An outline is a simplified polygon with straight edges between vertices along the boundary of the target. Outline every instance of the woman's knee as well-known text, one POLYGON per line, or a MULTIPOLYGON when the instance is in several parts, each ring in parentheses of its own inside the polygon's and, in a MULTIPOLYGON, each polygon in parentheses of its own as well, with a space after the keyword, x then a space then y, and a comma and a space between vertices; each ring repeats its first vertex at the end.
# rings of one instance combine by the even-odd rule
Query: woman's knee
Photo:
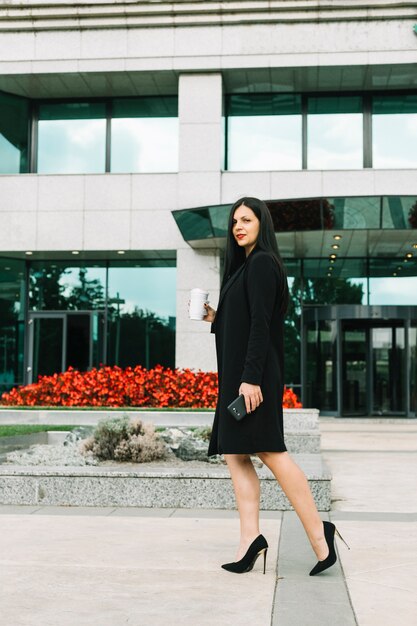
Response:
POLYGON ((263 463, 267 466, 278 463, 283 464, 288 462, 289 457, 288 452, 284 451, 285 452, 261 452, 257 453, 257 455, 263 463))
POLYGON ((230 466, 244 466, 249 463, 252 463, 251 459, 249 454, 224 454, 224 456, 226 463, 230 466))

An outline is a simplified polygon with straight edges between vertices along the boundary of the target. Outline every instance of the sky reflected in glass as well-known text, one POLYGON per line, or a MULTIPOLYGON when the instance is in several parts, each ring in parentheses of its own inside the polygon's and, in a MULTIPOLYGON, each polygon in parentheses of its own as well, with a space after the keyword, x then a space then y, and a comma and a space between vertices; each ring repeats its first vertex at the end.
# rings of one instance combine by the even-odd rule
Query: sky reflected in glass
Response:
POLYGON ((417 305, 417 277, 385 277, 383 278, 370 278, 370 299, 369 304, 374 305, 417 305))
POLYGON ((284 170, 300 170, 302 165, 302 129, 301 115, 261 115, 257 116, 229 116, 228 121, 228 169, 236 171, 284 170))
POLYGON ((393 114, 373 115, 373 168, 413 168, 417 167, 417 113, 410 113, 406 114, 393 114))
POLYGON ((168 117, 148 117, 144 118, 116 118, 112 119, 111 136, 111 172, 174 172, 178 170, 178 118, 168 117))
POLYGON ((67 119, 65 120, 40 120, 38 127, 38 173, 103 173, 105 169, 106 119, 67 119))
POLYGON ((308 169, 359 169, 363 167, 363 150, 362 113, 357 113, 343 114, 309 114, 308 119, 308 169))
POLYGON ((109 268, 109 298, 122 298, 125 302, 120 304, 120 312, 133 314, 135 307, 144 310, 148 310, 163 318, 175 317, 176 313, 176 267, 142 267, 140 268, 109 268))

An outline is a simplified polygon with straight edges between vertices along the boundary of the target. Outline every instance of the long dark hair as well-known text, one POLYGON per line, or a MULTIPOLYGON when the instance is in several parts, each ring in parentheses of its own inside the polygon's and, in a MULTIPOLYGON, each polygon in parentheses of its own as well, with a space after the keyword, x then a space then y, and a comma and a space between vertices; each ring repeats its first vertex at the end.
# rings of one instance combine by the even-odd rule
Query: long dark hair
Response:
POLYGON ((233 224, 234 214, 237 208, 243 205, 251 209, 259 220, 260 224, 260 228, 258 238, 256 244, 256 248, 268 252, 275 260, 280 270, 282 276, 281 311, 285 314, 288 304, 288 291, 286 270, 279 252, 278 246, 275 235, 272 219, 268 208, 265 202, 253 197, 243 197, 238 200, 232 205, 228 221, 227 238, 224 263, 224 270, 222 282, 222 288, 228 279, 246 260, 246 256, 245 249, 238 245, 233 234, 233 224))

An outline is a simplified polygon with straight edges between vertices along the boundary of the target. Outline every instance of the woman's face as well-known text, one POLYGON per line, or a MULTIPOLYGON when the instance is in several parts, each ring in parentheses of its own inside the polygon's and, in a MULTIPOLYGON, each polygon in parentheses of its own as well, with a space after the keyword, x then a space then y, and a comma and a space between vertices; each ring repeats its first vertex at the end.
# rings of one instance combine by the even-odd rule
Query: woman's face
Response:
POLYGON ((248 256, 255 246, 258 238, 260 227, 260 221, 252 210, 243 204, 234 211, 232 231, 235 240, 239 246, 244 248, 247 256, 248 256))

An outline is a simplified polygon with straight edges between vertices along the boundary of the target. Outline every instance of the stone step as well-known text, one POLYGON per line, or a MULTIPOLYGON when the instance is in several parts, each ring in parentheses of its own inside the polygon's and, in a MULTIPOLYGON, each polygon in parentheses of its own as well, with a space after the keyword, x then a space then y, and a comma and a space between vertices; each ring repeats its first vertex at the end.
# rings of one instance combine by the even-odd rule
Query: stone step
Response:
MULTIPOLYGON (((236 508, 234 493, 227 468, 209 463, 193 463, 176 466, 155 462, 151 464, 119 464, 78 467, 49 467, 0 465, 0 504, 79 506, 132 506, 174 508, 201 508, 232 509, 236 508)), ((331 495, 331 475, 319 454, 302 454, 292 456, 306 474, 319 511, 330 511, 331 495)), ((256 469, 261 481, 261 510, 290 510, 291 506, 270 471, 264 466, 256 469)))
MULTIPOLYGON (((214 411, 208 410, 204 411, 182 410, 169 411, 165 410, 117 409, 112 408, 106 409, 81 409, 61 408, 57 409, 5 408, 0 408, 0 424, 19 424, 82 425, 96 425, 99 421, 113 417, 120 417, 124 415, 139 418, 145 422, 150 422, 158 426, 204 426, 213 424, 214 411)), ((284 409, 284 430, 318 430, 318 423, 319 411, 315 409, 284 409)))

